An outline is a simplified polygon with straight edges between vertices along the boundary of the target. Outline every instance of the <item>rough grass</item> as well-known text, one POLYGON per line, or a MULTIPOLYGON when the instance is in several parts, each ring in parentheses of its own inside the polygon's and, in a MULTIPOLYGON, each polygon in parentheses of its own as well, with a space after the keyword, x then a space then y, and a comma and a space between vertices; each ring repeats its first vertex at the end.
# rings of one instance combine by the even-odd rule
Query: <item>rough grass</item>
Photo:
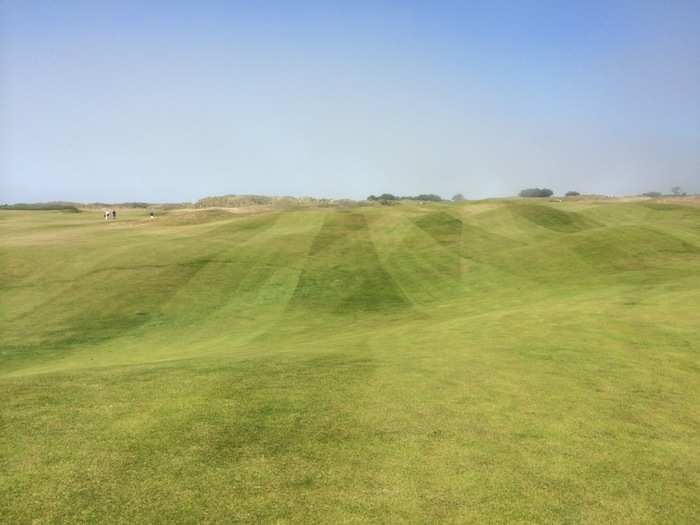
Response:
POLYGON ((700 393, 700 216, 688 206, 585 202, 534 204, 490 201, 480 204, 317 209, 240 216, 207 214, 183 221, 145 221, 144 211, 128 210, 107 225, 98 212, 0 211, 0 523, 694 523, 700 510, 700 414, 696 408, 700 393))

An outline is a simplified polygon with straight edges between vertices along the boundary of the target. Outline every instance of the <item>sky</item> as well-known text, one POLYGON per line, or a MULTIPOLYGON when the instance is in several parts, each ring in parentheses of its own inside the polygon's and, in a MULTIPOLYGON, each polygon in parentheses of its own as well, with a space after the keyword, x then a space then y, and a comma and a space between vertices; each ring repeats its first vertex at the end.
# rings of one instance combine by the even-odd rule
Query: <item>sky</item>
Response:
POLYGON ((649 191, 669 192, 676 184, 691 193, 700 190, 700 2, 666 1, 449 1, 256 2, 0 1, 0 202, 70 201, 192 201, 208 195, 253 194, 356 198, 387 192, 403 195, 433 192, 448 198, 459 191, 469 198, 509 196, 526 187, 548 187, 555 191, 626 195, 649 191))

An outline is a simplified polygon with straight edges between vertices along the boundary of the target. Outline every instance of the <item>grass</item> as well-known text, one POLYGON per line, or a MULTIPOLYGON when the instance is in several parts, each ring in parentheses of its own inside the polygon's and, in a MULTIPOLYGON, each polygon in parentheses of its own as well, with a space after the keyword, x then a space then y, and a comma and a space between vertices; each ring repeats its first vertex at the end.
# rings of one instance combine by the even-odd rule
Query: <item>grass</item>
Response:
POLYGON ((489 201, 477 203, 354 208, 313 208, 246 215, 216 210, 172 214, 150 221, 143 210, 125 210, 114 223, 104 223, 99 212, 0 211, 0 523, 24 523, 694 523, 700 510, 700 315, 700 215, 696 208, 669 204, 582 201, 537 204, 489 201))

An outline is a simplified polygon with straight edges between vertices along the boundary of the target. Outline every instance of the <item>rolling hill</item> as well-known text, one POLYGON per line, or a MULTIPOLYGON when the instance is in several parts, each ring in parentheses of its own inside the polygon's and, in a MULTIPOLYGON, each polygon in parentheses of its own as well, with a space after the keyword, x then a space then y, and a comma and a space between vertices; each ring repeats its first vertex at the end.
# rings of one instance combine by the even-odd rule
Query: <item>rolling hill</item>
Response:
POLYGON ((700 207, 649 202, 492 200, 480 202, 260 210, 234 214, 220 209, 170 212, 150 222, 144 210, 123 210, 114 223, 105 223, 99 212, 0 211, 0 521, 7 523, 300 523, 691 523, 700 508, 700 207))

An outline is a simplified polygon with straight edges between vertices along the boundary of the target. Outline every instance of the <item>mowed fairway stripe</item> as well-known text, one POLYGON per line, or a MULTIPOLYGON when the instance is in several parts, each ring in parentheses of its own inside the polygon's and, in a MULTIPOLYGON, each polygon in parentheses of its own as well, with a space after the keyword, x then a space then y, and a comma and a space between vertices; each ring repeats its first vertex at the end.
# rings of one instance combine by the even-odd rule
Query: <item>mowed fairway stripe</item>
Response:
POLYGON ((407 307, 409 303, 394 281, 381 264, 369 231, 365 215, 359 211, 333 210, 326 215, 323 226, 310 248, 305 267, 290 303, 291 308, 309 308, 323 312, 353 315, 353 313, 386 311, 407 307))
MULTIPOLYGON (((450 230, 446 233, 442 232, 442 242, 429 232, 431 215, 416 216, 412 209, 404 213, 397 211, 378 215, 374 214, 369 222, 373 241, 382 264, 411 302, 418 305, 428 305, 439 299, 448 299, 463 292, 461 281, 463 262, 459 252, 461 233, 461 223, 449 223, 450 230), (417 221, 423 221, 424 227, 418 226, 417 221)), ((438 223, 442 224, 443 218, 442 212, 437 212, 438 223)))
POLYGON ((126 218, 119 224, 90 223, 90 216, 34 213, 2 222, 0 283, 11 286, 9 296, 0 293, 0 309, 18 307, 22 314, 4 314, 0 353, 0 523, 26 523, 693 523, 700 512, 700 412, 696 409, 700 390, 700 215, 675 207, 584 201, 534 204, 536 216, 513 213, 509 200, 478 203, 310 208, 239 216, 193 212, 163 222, 126 218), (71 334, 81 342, 63 350, 61 340, 71 334), (115 303, 98 312, 105 296, 115 303))
MULTIPOLYGON (((186 358, 234 351, 272 327, 284 310, 296 286, 306 252, 322 222, 322 213, 302 212, 256 217, 217 227, 215 231, 217 241, 208 246, 205 238, 192 237, 195 244, 189 247, 187 253, 198 251, 204 259, 197 259, 196 273, 170 282, 151 279, 140 293, 148 294, 148 301, 136 302, 132 305, 142 311, 152 306, 149 316, 136 325, 108 333, 109 337, 87 341, 66 351, 66 347, 52 348, 56 360, 16 371, 23 374, 40 371, 61 370, 72 367, 90 367, 186 358), (149 286, 156 286, 164 295, 151 294, 149 286)), ((181 238, 174 246, 183 253, 186 245, 181 238)), ((167 265, 160 271, 166 271, 171 265, 167 265)), ((118 276, 126 275, 122 268, 118 276)))

